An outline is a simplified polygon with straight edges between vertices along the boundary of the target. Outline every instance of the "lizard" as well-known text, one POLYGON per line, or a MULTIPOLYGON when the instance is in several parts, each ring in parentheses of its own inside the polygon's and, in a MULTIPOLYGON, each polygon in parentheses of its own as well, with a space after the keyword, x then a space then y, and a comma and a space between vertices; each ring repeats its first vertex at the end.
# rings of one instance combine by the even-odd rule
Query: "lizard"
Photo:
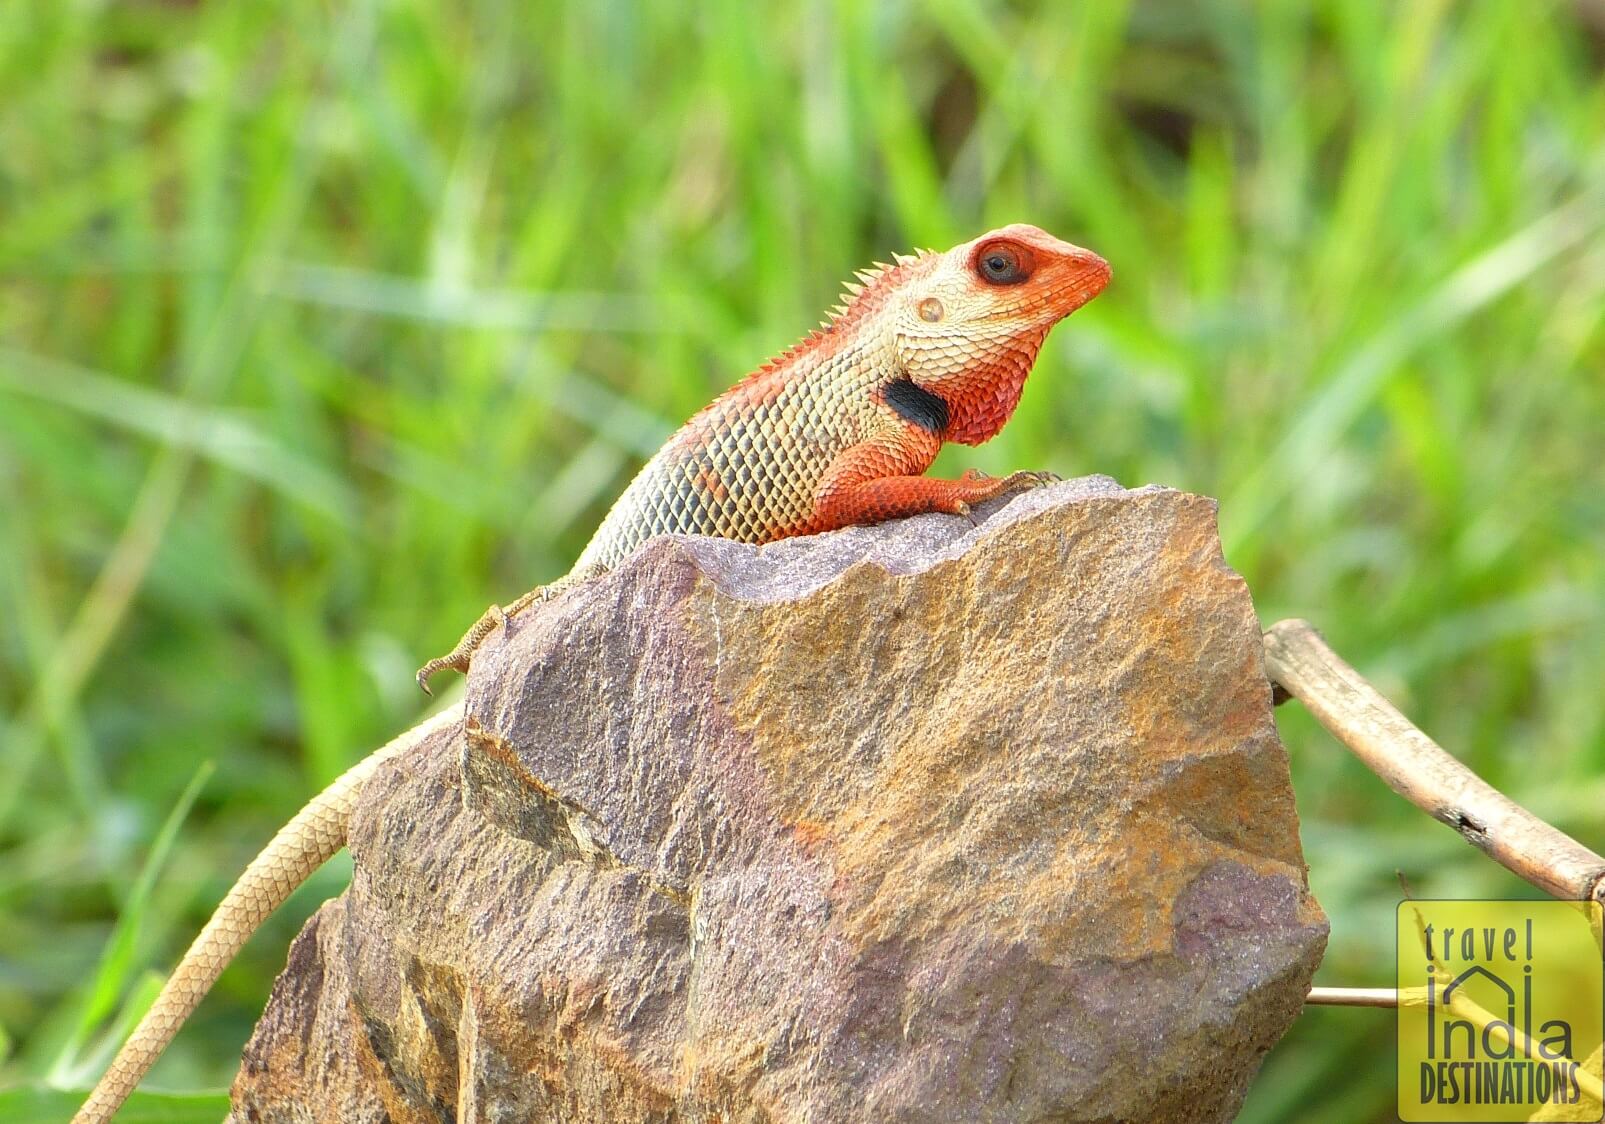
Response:
POLYGON ((448 655, 426 662, 416 676, 426 693, 431 675, 448 668, 465 671, 477 646, 508 618, 582 580, 610 569, 648 538, 665 533, 702 534, 756 543, 932 511, 967 515, 971 504, 1044 482, 1041 474, 1022 472, 994 479, 972 470, 956 481, 922 477, 945 441, 976 445, 994 437, 1012 414, 1048 328, 1102 290, 1111 273, 1102 257, 1023 224, 1000 228, 942 254, 926 251, 862 270, 819 330, 764 364, 695 415, 653 456, 616 501, 567 576, 531 591, 506 608, 492 604, 448 655))
MULTIPOLYGON (((931 512, 970 517, 971 505, 1057 480, 1051 473, 1021 471, 997 478, 970 469, 953 481, 923 476, 945 442, 977 446, 995 436, 1011 417, 1049 329, 1103 291, 1112 273, 1103 257, 1028 225, 1014 223, 941 252, 924 250, 861 270, 818 329, 735 384, 676 431, 622 492, 567 575, 483 614, 449 653, 420 667, 416 679, 427 693, 430 676, 447 668, 466 672, 482 641, 513 618, 571 586, 614 568, 645 541, 666 534, 700 534, 758 543, 931 512)), ((344 845, 350 813, 365 781, 382 765, 464 718, 461 702, 407 731, 344 773, 285 825, 230 890, 76 1116, 74 1124, 101 1124, 111 1118, 252 932, 319 866, 344 845)))

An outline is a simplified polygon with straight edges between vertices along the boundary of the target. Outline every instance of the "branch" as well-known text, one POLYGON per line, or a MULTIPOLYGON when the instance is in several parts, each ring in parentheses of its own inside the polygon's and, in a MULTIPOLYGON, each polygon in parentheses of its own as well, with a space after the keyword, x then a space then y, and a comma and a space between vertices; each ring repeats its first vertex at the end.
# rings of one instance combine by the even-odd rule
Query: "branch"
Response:
POLYGON ((1457 830, 1467 841, 1534 886, 1559 899, 1605 901, 1605 858, 1538 818, 1491 787, 1419 730, 1327 645, 1307 621, 1289 620, 1277 623, 1264 634, 1266 669, 1273 682, 1303 704, 1330 732, 1394 790, 1427 813, 1457 830))
MULTIPOLYGON (((1395 988, 1310 987, 1305 1003, 1315 1005, 1394 1008, 1400 1005, 1400 996, 1395 988)), ((1410 1003, 1407 996, 1405 1003, 1410 1003)))
MULTIPOLYGON (((1375 1007, 1427 1006, 1426 988, 1412 988, 1397 990, 1390 988, 1323 988, 1312 988, 1306 1001, 1310 1004, 1375 1007)), ((1491 1035, 1501 1044, 1509 1044, 1524 1051, 1529 1058, 1538 1055, 1533 1043, 1526 1034, 1504 1022, 1457 990, 1447 1002, 1445 1009, 1469 1019, 1480 1031, 1492 1028, 1491 1035)), ((1580 1090, 1597 1104, 1605 1094, 1600 1081, 1589 1068, 1580 1066, 1575 1074, 1580 1090)))

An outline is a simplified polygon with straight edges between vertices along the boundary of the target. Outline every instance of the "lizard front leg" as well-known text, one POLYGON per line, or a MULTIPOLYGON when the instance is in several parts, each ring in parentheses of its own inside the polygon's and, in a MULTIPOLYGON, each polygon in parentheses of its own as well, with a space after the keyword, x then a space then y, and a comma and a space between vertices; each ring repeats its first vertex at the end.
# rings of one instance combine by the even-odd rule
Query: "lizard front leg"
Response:
POLYGON ((1057 479, 1052 473, 1018 472, 997 479, 972 469, 955 481, 919 475, 930 465, 940 447, 940 437, 918 427, 887 427, 867 440, 844 451, 833 462, 816 491, 815 514, 809 531, 821 531, 932 512, 969 516, 972 505, 1012 492, 1041 486, 1057 479))

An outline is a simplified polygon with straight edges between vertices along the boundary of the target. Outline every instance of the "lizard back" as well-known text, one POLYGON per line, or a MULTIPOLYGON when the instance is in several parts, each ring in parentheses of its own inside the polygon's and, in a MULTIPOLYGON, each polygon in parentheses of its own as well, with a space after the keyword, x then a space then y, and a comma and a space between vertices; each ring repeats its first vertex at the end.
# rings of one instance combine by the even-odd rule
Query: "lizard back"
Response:
POLYGON ((692 418, 646 464, 619 497, 575 565, 576 574, 611 568, 647 539, 669 533, 703 534, 757 544, 800 533, 813 515, 815 493, 828 468, 842 451, 861 441, 878 412, 875 389, 896 377, 895 367, 873 351, 846 349, 829 354, 812 352, 757 370, 692 418))

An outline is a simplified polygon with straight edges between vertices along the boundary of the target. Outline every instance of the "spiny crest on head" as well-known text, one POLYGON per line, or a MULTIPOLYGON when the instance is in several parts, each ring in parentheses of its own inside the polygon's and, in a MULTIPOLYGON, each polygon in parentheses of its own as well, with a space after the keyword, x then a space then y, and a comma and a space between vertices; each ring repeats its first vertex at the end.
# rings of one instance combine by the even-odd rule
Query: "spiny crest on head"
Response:
POLYGON ((828 317, 820 322, 820 326, 799 342, 763 364, 758 371, 767 371, 783 365, 882 306, 891 292, 905 280, 933 266, 938 256, 935 251, 925 249, 912 254, 893 253, 894 263, 876 262, 870 267, 856 271, 854 275, 859 280, 845 282, 843 295, 828 310, 828 317))

